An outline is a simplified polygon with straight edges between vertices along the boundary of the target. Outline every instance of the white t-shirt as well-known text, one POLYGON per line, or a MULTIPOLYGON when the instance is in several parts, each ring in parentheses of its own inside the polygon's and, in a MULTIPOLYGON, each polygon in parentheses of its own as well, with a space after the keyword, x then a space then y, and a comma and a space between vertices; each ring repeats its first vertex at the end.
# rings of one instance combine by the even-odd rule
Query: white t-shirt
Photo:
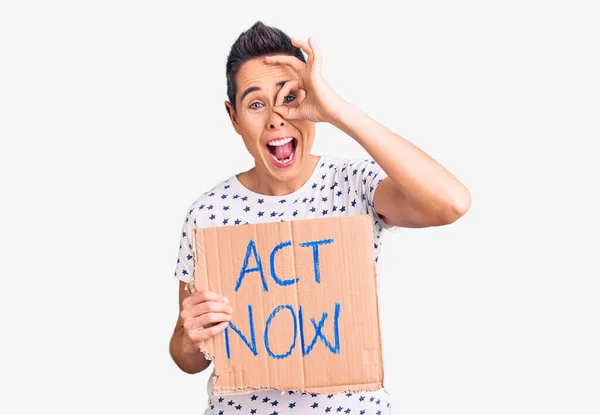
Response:
MULTIPOLYGON (((194 268, 192 250, 192 229, 200 227, 230 226, 249 224, 363 214, 371 214, 373 219, 374 245, 377 275, 379 268, 378 262, 383 230, 390 229, 374 210, 374 197, 375 189, 387 175, 373 159, 349 160, 323 154, 308 181, 295 192, 282 196, 262 195, 251 191, 241 184, 235 175, 219 183, 201 195, 189 208, 181 232, 181 241, 174 276, 184 282, 189 282, 194 268)), ((253 392, 248 394, 220 396, 213 394, 211 388, 214 372, 208 382, 209 403, 205 415, 249 415, 324 414, 382 415, 389 414, 391 406, 388 393, 383 388, 374 392, 326 394, 313 394, 274 390, 253 392)))

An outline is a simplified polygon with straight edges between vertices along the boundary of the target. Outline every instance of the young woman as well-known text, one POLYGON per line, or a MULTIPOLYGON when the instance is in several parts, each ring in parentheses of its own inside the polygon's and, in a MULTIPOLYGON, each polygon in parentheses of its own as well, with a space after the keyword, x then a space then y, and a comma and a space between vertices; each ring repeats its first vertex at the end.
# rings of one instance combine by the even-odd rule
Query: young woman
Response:
MULTIPOLYGON (((171 342, 171 355, 178 366, 187 373, 199 373, 211 364, 198 349, 201 342, 222 332, 231 318, 231 308, 222 294, 206 291, 190 294, 185 288, 193 273, 191 230, 198 227, 223 226, 368 213, 372 215, 376 258, 380 252, 382 232, 392 227, 428 227, 453 223, 470 208, 470 193, 458 180, 432 158, 411 143, 384 127, 341 98, 324 80, 321 73, 322 58, 317 45, 310 37, 307 42, 291 39, 284 33, 259 21, 240 35, 231 48, 226 67, 228 101, 225 105, 234 129, 255 161, 255 167, 220 182, 204 193, 189 207, 183 227, 175 275, 180 281, 180 313, 171 342), (360 144, 371 157, 356 161, 331 156, 310 154, 315 135, 315 125, 318 121, 331 123, 360 144)), ((321 395, 272 390, 223 397, 212 394, 210 377, 207 414, 270 414, 279 415, 299 413, 387 414, 392 404, 385 390, 355 394, 337 394, 321 395)), ((221 156, 226 158, 228 149, 223 149, 221 156)))

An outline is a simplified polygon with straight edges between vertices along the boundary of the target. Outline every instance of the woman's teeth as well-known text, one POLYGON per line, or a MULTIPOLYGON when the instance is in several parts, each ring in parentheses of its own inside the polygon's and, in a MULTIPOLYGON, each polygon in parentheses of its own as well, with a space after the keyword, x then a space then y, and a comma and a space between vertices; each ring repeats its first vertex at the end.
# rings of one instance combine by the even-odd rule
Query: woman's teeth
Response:
POLYGON ((294 156, 295 150, 292 150, 292 151, 289 157, 283 160, 276 159, 279 161, 284 164, 290 161, 291 161, 294 156))
POLYGON ((281 139, 275 140, 273 140, 267 143, 268 145, 273 146, 280 146, 288 143, 293 140, 293 137, 286 137, 281 139))
POLYGON ((270 155, 273 159, 274 160, 280 163, 285 164, 291 161, 294 157, 296 149, 293 149, 289 156, 287 158, 283 159, 278 159, 274 154, 270 153, 269 153, 270 155))

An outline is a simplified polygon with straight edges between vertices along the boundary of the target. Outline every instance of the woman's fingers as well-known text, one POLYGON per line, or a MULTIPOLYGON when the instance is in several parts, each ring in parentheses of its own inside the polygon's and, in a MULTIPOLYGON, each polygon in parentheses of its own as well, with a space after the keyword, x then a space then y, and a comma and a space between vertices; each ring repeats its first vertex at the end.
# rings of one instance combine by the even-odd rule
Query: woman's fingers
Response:
POLYGON ((285 83, 278 93, 276 97, 275 106, 284 105, 284 99, 291 93, 297 98, 298 94, 300 90, 298 80, 290 80, 285 83))
POLYGON ((318 47, 316 43, 312 37, 309 37, 308 42, 310 47, 312 51, 313 59, 313 68, 319 72, 320 75, 322 68, 322 56, 318 47))
POLYGON ((306 64, 294 56, 278 55, 271 56, 264 56, 264 62, 268 64, 281 64, 286 65, 291 67, 294 71, 299 76, 305 68, 306 64))
POLYGON ((213 312, 219 312, 229 314, 233 313, 230 304, 219 301, 207 301, 202 303, 190 306, 182 310, 181 315, 182 319, 194 318, 203 314, 213 312))
POLYGON ((190 339, 199 349, 200 343, 220 333, 228 326, 229 322, 225 321, 207 328, 197 329, 192 331, 187 335, 190 339))
POLYGON ((207 313, 195 318, 194 320, 196 328, 205 328, 213 323, 217 323, 226 322, 231 320, 231 315, 224 313, 216 313, 207 313))
POLYGON ((183 307, 189 305, 198 304, 207 301, 217 301, 228 302, 228 299, 224 296, 220 294, 210 291, 206 290, 202 290, 184 299, 183 304, 182 302, 183 307))

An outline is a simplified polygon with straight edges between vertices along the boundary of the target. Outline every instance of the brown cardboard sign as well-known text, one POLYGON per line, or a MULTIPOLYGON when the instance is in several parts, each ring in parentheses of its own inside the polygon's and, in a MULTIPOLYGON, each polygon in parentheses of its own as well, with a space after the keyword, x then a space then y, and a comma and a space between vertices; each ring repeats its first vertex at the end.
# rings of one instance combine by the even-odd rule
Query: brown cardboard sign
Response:
POLYGON ((194 229, 194 250, 195 256, 194 285, 197 290, 206 289, 225 295, 233 308, 232 320, 225 331, 204 342, 202 350, 208 358, 214 359, 215 371, 214 394, 231 394, 270 389, 302 391, 310 393, 330 393, 380 389, 383 385, 383 365, 377 296, 377 284, 374 258, 372 218, 369 214, 293 221, 194 229))

